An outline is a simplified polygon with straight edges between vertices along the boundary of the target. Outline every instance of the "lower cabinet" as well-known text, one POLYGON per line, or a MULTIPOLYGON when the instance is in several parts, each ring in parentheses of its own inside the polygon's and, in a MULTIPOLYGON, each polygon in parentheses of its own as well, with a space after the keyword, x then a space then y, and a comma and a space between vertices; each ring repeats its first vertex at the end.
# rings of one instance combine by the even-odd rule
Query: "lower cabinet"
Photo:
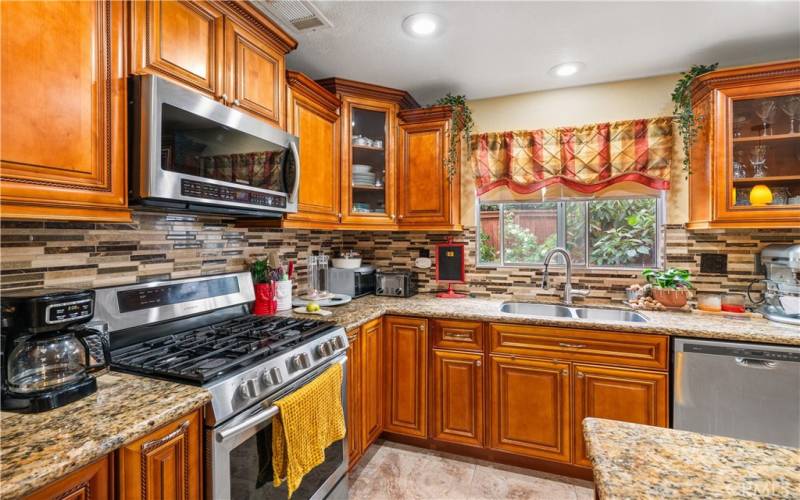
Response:
POLYGON ((573 366, 574 380, 575 418, 574 417, 575 453, 574 461, 577 465, 592 466, 588 458, 583 437, 582 420, 588 416, 655 426, 667 427, 668 421, 668 374, 611 367, 604 367, 576 364, 573 366))
POLYGON ((383 335, 382 319, 379 318, 361 326, 361 362, 362 390, 361 394, 362 418, 362 433, 361 448, 362 454, 377 439, 383 429, 383 351, 382 347, 383 335))
POLYGON ((387 316, 385 323, 385 363, 386 401, 384 429, 394 433, 423 438, 427 438, 427 396, 428 328, 426 319, 405 317, 387 316))
POLYGON ((28 500, 49 500, 53 499, 66 500, 103 500, 113 498, 113 486, 111 478, 111 457, 107 455, 101 459, 78 470, 49 485, 43 487, 27 497, 28 500))
POLYGON ((356 464, 362 455, 361 440, 362 414, 361 406, 362 402, 361 394, 362 388, 361 381, 362 377, 361 373, 362 367, 361 344, 358 328, 348 332, 347 367, 347 425, 349 468, 356 464))
POLYGON ((196 411, 160 428, 142 438, 119 449, 117 453, 118 471, 118 499, 196 499, 202 497, 202 417, 200 411, 196 411))
POLYGON ((569 463, 571 456, 571 431, 570 364, 562 362, 491 355, 490 394, 489 398, 490 418, 489 445, 492 449, 531 457, 569 463))
POLYGON ((479 353, 447 351, 435 349, 433 353, 433 394, 431 399, 432 409, 432 426, 431 437, 436 440, 481 447, 484 443, 484 384, 483 355, 479 353))

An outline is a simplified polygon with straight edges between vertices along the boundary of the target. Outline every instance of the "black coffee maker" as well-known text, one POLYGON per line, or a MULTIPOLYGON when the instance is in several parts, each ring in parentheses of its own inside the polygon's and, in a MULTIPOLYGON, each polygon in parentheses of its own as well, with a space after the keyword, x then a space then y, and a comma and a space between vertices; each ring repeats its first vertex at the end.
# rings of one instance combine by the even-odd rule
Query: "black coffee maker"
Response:
POLYGON ((93 373, 108 367, 111 359, 108 338, 99 331, 85 326, 93 318, 95 295, 93 290, 42 289, 30 291, 5 292, 0 300, 2 315, 2 395, 0 406, 5 411, 39 412, 59 407, 79 399, 96 391, 97 387, 93 373))

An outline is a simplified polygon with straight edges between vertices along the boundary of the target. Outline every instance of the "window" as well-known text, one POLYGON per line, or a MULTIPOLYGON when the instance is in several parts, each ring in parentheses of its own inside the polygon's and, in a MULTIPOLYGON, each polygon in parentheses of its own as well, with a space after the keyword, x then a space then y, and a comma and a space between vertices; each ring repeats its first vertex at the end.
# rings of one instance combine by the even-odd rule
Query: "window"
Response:
POLYGON ((658 267, 660 260, 661 198, 649 197, 528 203, 480 203, 478 233, 478 265, 509 266, 541 265, 549 251, 556 247, 565 247, 569 252, 574 265, 589 267, 608 267, 631 268, 658 267))

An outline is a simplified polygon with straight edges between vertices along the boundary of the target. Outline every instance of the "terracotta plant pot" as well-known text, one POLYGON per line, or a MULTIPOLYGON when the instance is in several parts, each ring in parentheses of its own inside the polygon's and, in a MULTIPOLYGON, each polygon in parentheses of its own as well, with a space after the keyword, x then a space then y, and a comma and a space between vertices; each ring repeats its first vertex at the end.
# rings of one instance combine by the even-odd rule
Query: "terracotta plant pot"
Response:
POLYGON ((689 289, 673 289, 653 287, 652 292, 653 298, 666 307, 675 308, 679 308, 685 306, 688 300, 689 293, 689 289))

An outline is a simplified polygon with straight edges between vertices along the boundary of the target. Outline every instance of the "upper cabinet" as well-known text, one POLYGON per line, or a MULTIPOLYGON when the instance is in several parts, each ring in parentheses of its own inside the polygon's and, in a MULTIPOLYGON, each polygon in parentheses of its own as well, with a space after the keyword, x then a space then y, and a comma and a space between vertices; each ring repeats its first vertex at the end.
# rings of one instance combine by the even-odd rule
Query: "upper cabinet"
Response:
POLYGON ((296 47, 296 42, 256 9, 247 3, 230 1, 218 2, 159 0, 131 2, 131 73, 155 73, 196 89, 229 106, 235 107, 282 128, 286 125, 286 112, 284 55, 296 47))
POLYGON ((450 125, 451 111, 448 106, 435 107, 400 111, 399 153, 397 185, 398 220, 402 227, 425 229, 431 228, 460 230, 460 170, 456 164, 449 168, 446 161, 450 140, 450 125))
POLYGON ((124 3, 99 1, 73 2, 1 2, 0 9, 2 94, 0 117, 2 151, 0 155, 0 201, 2 217, 17 218, 126 221, 131 219, 127 209, 125 140, 126 120, 126 86, 124 62, 124 3))
POLYGON ((692 89, 694 115, 702 119, 702 127, 691 150, 690 200, 688 229, 751 227, 797 227, 800 222, 800 60, 792 61, 714 71, 697 78, 692 89))

